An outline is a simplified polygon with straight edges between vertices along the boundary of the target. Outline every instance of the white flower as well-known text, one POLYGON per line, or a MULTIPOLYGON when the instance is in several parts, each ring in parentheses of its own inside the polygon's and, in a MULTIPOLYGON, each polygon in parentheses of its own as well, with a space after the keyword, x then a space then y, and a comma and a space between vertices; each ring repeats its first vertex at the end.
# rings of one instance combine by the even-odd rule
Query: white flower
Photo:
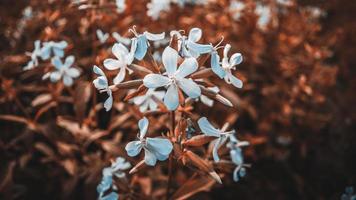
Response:
POLYGON ((214 161, 217 162, 221 159, 219 158, 218 154, 218 150, 221 146, 221 145, 225 143, 228 138, 233 134, 236 132, 234 130, 230 131, 223 131, 212 126, 210 122, 208 121, 206 117, 203 117, 199 119, 198 122, 199 127, 204 134, 208 136, 216 137, 217 139, 214 140, 213 156, 214 161))
POLYGON ((157 101, 161 101, 163 99, 165 92, 163 91, 156 91, 153 89, 149 89, 144 95, 138 96, 132 99, 132 100, 134 103, 134 104, 139 106, 140 112, 146 112, 148 109, 152 111, 156 110, 158 105, 157 102, 157 101))
POLYGON ((53 55, 62 58, 64 55, 64 50, 68 45, 69 44, 65 41, 56 42, 52 41, 48 41, 50 42, 44 42, 41 51, 41 57, 44 61, 45 60, 51 57, 51 55, 53 55))
POLYGON ((104 44, 109 37, 109 33, 104 33, 101 29, 97 29, 96 32, 96 34, 101 44, 104 44))
POLYGON ((226 146, 229 148, 230 148, 230 154, 231 160, 236 166, 236 167, 233 173, 233 178, 236 183, 239 179, 239 177, 244 177, 246 173, 246 169, 244 167, 244 160, 241 147, 248 146, 249 144, 249 142, 245 141, 239 141, 232 133, 229 137, 230 140, 229 141, 226 146))
POLYGON ((124 11, 126 8, 125 0, 116 0, 116 2, 117 12, 120 13, 124 12, 124 11))
POLYGON ((271 8, 268 6, 263 5, 261 4, 257 4, 256 7, 255 12, 259 17, 257 22, 257 26, 262 29, 265 29, 269 22, 270 22, 271 18, 271 8))
POLYGON ((112 107, 113 101, 112 92, 110 88, 109 87, 108 81, 104 73, 100 68, 95 65, 94 64, 93 70, 95 74, 99 75, 93 82, 94 86, 101 92, 106 92, 108 95, 109 96, 104 103, 104 107, 108 112, 112 107))
POLYGON ((114 33, 113 31, 112 36, 117 42, 117 43, 121 43, 126 46, 129 46, 131 43, 131 39, 121 36, 119 33, 115 32, 114 33))
POLYGON ((236 20, 237 20, 241 17, 241 13, 242 11, 245 7, 245 3, 244 3, 240 1, 234 0, 230 2, 229 10, 231 14, 233 19, 236 20))
POLYGON ((40 57, 42 53, 40 45, 41 45, 41 44, 40 40, 36 40, 34 43, 34 50, 30 53, 29 54, 31 58, 31 59, 28 63, 24 68, 24 70, 27 70, 32 69, 37 66, 38 66, 38 57, 40 57))
POLYGON ((136 59, 141 60, 143 59, 147 52, 147 50, 150 44, 149 44, 148 40, 153 41, 163 40, 165 36, 165 33, 163 32, 159 34, 154 34, 147 31, 141 34, 138 34, 135 29, 135 28, 129 30, 136 36, 133 38, 132 39, 132 44, 131 48, 133 48, 135 49, 134 56, 136 59))
POLYGON ((161 138, 151 138, 147 137, 145 138, 146 133, 147 133, 149 122, 147 118, 146 117, 142 119, 141 119, 138 124, 140 131, 138 139, 140 139, 138 141, 134 141, 130 142, 126 145, 125 150, 126 150, 128 155, 132 157, 138 155, 141 151, 143 148, 145 152, 145 156, 144 159, 146 164, 152 166, 156 164, 157 160, 162 161, 166 160, 171 152, 173 148, 173 146, 169 139, 161 138))
POLYGON ((148 88, 156 88, 164 86, 168 88, 166 93, 164 97, 164 103, 169 110, 175 110, 179 104, 178 87, 182 89, 185 94, 192 98, 196 98, 201 95, 201 91, 198 85, 191 79, 184 78, 194 72, 198 69, 198 64, 195 58, 187 58, 182 62, 177 71, 178 52, 169 46, 165 48, 162 57, 163 65, 166 70, 166 76, 159 74, 150 74, 146 75, 143 81, 144 85, 148 88))
POLYGON ((171 0, 151 0, 151 2, 147 4, 147 9, 148 7, 147 14, 147 15, 151 17, 153 20, 157 20, 158 19, 161 12, 164 11, 168 11, 170 10, 170 6, 171 0))
POLYGON ((66 57, 64 64, 59 57, 55 56, 56 57, 53 57, 51 61, 57 71, 50 72, 44 75, 44 77, 49 77, 52 82, 57 82, 62 78, 65 86, 71 86, 73 83, 73 79, 79 77, 80 73, 80 71, 76 68, 71 67, 74 62, 75 59, 74 56, 70 56, 66 57))
POLYGON ((220 64, 219 59, 220 61, 220 58, 216 51, 213 51, 211 55, 211 65, 213 72, 219 76, 220 78, 224 78, 225 82, 229 84, 231 84, 238 88, 242 88, 243 84, 241 80, 236 77, 232 74, 231 70, 236 70, 236 65, 240 64, 243 60, 242 56, 240 53, 236 53, 231 56, 229 60, 228 55, 228 53, 231 48, 231 44, 227 44, 224 48, 224 57, 223 57, 221 65, 220 64))
POLYGON ((130 53, 128 50, 124 45, 120 43, 116 43, 112 48, 112 52, 117 59, 113 59, 109 58, 110 59, 105 59, 103 64, 107 70, 115 70, 120 69, 118 74, 117 75, 113 80, 114 84, 118 84, 124 80, 126 73, 126 69, 131 74, 133 71, 127 66, 132 63, 134 59, 135 45, 132 45, 131 48, 130 53))

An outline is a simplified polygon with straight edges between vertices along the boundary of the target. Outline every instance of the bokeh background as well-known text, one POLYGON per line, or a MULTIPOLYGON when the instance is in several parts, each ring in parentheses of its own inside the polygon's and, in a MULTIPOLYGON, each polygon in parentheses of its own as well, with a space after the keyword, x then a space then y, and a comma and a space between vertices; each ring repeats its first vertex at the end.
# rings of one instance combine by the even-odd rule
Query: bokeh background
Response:
MULTIPOLYGON (((58 100, 46 107, 32 102, 40 95, 55 89, 41 79, 42 71, 37 69, 29 73, 21 70, 29 59, 25 52, 32 51, 34 40, 66 40, 69 44, 68 52, 76 56, 76 65, 84 71, 80 80, 90 82, 94 76, 91 71, 93 64, 98 64, 111 54, 105 49, 111 46, 99 44, 95 33, 97 29, 129 36, 128 29, 134 25, 141 31, 158 32, 183 29, 187 31, 194 26, 203 29, 203 42, 217 43, 224 35, 224 42, 232 44, 234 52, 242 52, 245 61, 238 67, 238 75, 244 82, 244 89, 222 88, 222 92, 236 104, 237 109, 228 109, 218 104, 213 110, 203 106, 197 108, 202 114, 221 124, 228 119, 237 130, 239 135, 253 144, 246 149, 246 158, 253 166, 248 171, 247 176, 237 183, 227 178, 222 185, 215 185, 212 190, 194 195, 193 199, 339 199, 347 186, 356 186, 356 105, 356 36, 356 3, 351 0, 269 0, 263 1, 241 0, 245 7, 231 5, 238 1, 218 0, 202 5, 185 4, 184 8, 172 3, 169 10, 161 12, 157 19, 147 16, 147 0, 128 1, 124 12, 116 13, 113 1, 87 1, 91 5, 98 5, 97 8, 80 9, 72 1, 20 0, 0 0, 0 113, 2 117, 0 121, 0 199, 97 199, 96 186, 100 180, 101 169, 108 164, 110 158, 124 154, 121 142, 122 133, 132 131, 137 120, 129 116, 120 114, 120 110, 110 116, 103 111, 97 113, 98 122, 94 127, 91 123, 85 131, 73 123, 81 123, 88 119, 89 113, 84 114, 73 108, 71 99, 58 100), (96 140, 85 134, 108 129, 108 121, 115 117, 117 127, 110 129, 110 134, 102 136, 96 140), (68 116, 66 121, 60 121, 58 116, 68 116)), ((71 91, 76 93, 83 88, 78 86, 71 91)))

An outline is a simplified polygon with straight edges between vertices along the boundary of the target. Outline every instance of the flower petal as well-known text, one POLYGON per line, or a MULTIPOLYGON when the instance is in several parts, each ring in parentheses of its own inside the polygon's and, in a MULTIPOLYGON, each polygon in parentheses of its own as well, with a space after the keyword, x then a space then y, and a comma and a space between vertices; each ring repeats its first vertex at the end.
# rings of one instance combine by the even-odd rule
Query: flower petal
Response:
POLYGON ((108 87, 108 83, 106 78, 103 76, 101 76, 97 78, 93 81, 94 86, 98 89, 100 89, 98 90, 104 89, 108 87))
POLYGON ((50 73, 50 78, 51 82, 57 82, 61 77, 62 76, 60 72, 59 71, 55 71, 50 73))
POLYGON ((109 111, 112 107, 113 103, 113 99, 111 90, 108 90, 108 94, 109 96, 104 103, 104 107, 106 111, 109 111))
POLYGON ((172 80, 167 77, 159 74, 149 74, 145 76, 143 80, 143 84, 148 88, 155 88, 164 86, 168 85, 171 81, 172 80))
POLYGON ((199 119, 198 122, 199 127, 204 134, 210 136, 220 137, 221 131, 212 126, 212 124, 208 121, 206 117, 203 117, 199 119))
POLYGON ((150 99, 149 98, 148 103, 147 101, 150 110, 153 111, 157 110, 158 104, 154 101, 156 100, 150 99))
POLYGON ((188 41, 187 44, 188 49, 191 51, 196 52, 200 54, 210 53, 213 49, 213 46, 209 44, 200 44, 190 41, 188 41))
POLYGON ((226 44, 224 48, 223 55, 225 59, 226 57, 227 59, 228 55, 229 50, 230 52, 231 46, 230 44, 226 44))
POLYGON ((214 140, 214 145, 212 153, 213 155, 214 162, 219 162, 220 158, 219 159, 218 151, 221 145, 221 141, 222 139, 220 136, 218 139, 214 140))
POLYGON ((213 52, 211 55, 211 65, 212 71, 222 79, 225 75, 226 74, 222 67, 220 66, 219 62, 220 58, 218 54, 216 53, 218 52, 213 52))
POLYGON ((73 78, 67 75, 64 75, 63 78, 63 82, 65 86, 71 86, 73 83, 73 78))
POLYGON ((125 67, 121 67, 119 72, 115 78, 113 79, 113 83, 116 84, 121 83, 125 78, 126 73, 126 69, 125 67))
POLYGON ((174 110, 178 107, 179 103, 179 99, 177 86, 174 84, 172 84, 169 86, 164 98, 164 103, 166 106, 168 110, 174 110))
POLYGON ((124 63, 122 61, 114 59, 108 58, 110 59, 105 59, 103 63, 104 67, 109 70, 115 70, 120 68, 124 66, 124 63))
POLYGON ((52 58, 51 61, 52 65, 54 65, 54 66, 57 70, 61 70, 62 67, 63 69, 63 64, 59 57, 56 56, 52 58))
POLYGON ((201 90, 199 86, 192 80, 190 79, 182 78, 178 80, 178 84, 181 89, 183 90, 185 94, 192 98, 196 98, 200 96, 201 94, 201 90))
POLYGON ((103 197, 100 198, 100 200, 118 200, 119 196, 117 193, 112 191, 113 192, 111 192, 103 197))
POLYGON ((139 60, 142 60, 146 54, 148 46, 147 44, 147 40, 145 36, 143 35, 142 35, 137 38, 137 47, 135 52, 135 56, 134 57, 139 60))
POLYGON ((154 153, 149 151, 149 150, 145 148, 144 151, 145 149, 145 155, 144 159, 146 164, 150 166, 154 166, 156 164, 157 160, 157 159, 154 153))
POLYGON ((153 152, 154 152, 158 160, 162 161, 166 159, 167 159, 173 148, 173 146, 171 142, 167 139, 163 138, 147 138, 146 141, 146 147, 153 152))
POLYGON ((112 48, 112 52, 118 60, 119 59, 123 59, 123 58, 125 55, 129 54, 128 50, 125 46, 120 43, 115 43, 112 48))
POLYGON ((175 75, 180 77, 183 78, 191 74, 197 70, 198 68, 198 63, 196 59, 192 57, 188 58, 187 57, 179 67, 175 74, 175 75))
POLYGON ((112 35, 114 38, 118 43, 122 43, 127 46, 131 44, 131 39, 123 37, 118 33, 117 32, 113 32, 112 35))
POLYGON ((189 33, 188 38, 190 41, 197 42, 202 36, 202 30, 199 28, 192 28, 189 33))
POLYGON ((62 58, 64 55, 64 50, 60 48, 53 47, 52 50, 53 48, 54 55, 62 58))
POLYGON ((240 148, 238 148, 230 150, 230 156, 233 163, 237 165, 242 165, 243 163, 243 159, 242 152, 240 148))
POLYGON ((241 53, 236 53, 232 55, 229 61, 230 66, 234 66, 239 64, 243 61, 243 57, 242 57, 241 53))
POLYGON ((238 88, 242 88, 243 86, 243 82, 239 79, 238 78, 231 74, 229 74, 229 78, 231 83, 236 87, 238 88))
POLYGON ((44 45, 41 50, 41 51, 40 55, 43 60, 47 60, 50 56, 51 48, 48 44, 49 43, 43 43, 44 45), (46 44, 48 45, 45 45, 46 44))
POLYGON ((76 68, 70 68, 66 71, 67 75, 68 75, 73 78, 76 78, 80 76, 80 71, 76 68))
POLYGON ((138 124, 140 131, 140 137, 142 140, 145 136, 147 132, 149 123, 148 119, 145 117, 141 119, 140 119, 138 123, 138 124))
POLYGON ((105 76, 104 72, 97 66, 95 65, 94 64, 93 69, 94 73, 101 76, 105 76))
POLYGON ((206 96, 205 95, 201 95, 200 98, 201 102, 210 107, 212 107, 214 103, 214 101, 206 96))
POLYGON ((177 68, 178 54, 178 52, 169 46, 167 46, 163 52, 162 55, 162 61, 165 68, 168 74, 168 75, 172 75, 176 72, 177 68))
POLYGON ((147 31, 146 30, 143 34, 145 35, 148 40, 154 41, 163 40, 165 36, 165 32, 163 32, 159 34, 154 34, 147 31))
POLYGON ((126 145, 125 149, 128 155, 131 157, 137 156, 140 152, 142 148, 142 143, 139 141, 131 141, 133 142, 130 142, 126 145))
POLYGON ((53 45, 53 47, 60 49, 63 49, 67 47, 68 45, 68 43, 67 42, 63 40, 63 41, 58 42, 54 42, 53 45))

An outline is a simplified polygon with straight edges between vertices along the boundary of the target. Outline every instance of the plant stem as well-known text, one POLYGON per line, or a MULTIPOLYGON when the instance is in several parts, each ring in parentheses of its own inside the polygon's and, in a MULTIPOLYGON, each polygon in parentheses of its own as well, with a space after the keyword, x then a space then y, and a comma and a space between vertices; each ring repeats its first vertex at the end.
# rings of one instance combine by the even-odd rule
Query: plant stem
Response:
MULTIPOLYGON (((169 198, 169 191, 171 186, 172 178, 173 159, 171 155, 169 156, 168 171, 168 182, 166 192, 166 199, 168 200, 169 198)), ((175 113, 173 110, 170 114, 171 124, 171 128, 170 133, 171 137, 174 136, 175 124, 175 113)))

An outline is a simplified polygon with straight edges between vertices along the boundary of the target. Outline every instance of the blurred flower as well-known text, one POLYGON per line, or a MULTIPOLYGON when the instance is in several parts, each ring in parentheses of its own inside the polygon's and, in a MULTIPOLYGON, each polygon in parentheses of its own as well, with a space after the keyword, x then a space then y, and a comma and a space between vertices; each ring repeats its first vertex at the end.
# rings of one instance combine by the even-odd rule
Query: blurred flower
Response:
POLYGON ((122 171, 131 168, 131 163, 125 161, 125 159, 121 157, 117 157, 110 167, 108 167, 104 168, 102 173, 103 177, 100 183, 97 187, 97 191, 99 194, 99 199, 102 200, 117 200, 119 196, 116 192, 115 193, 116 188, 113 184, 113 176, 115 176, 119 178, 122 178, 126 176, 125 172, 122 171), (110 189, 114 190, 109 193, 109 194, 105 195, 105 192, 109 190, 110 189))
POLYGON ((221 145, 225 143, 226 141, 230 136, 231 135, 235 133, 235 131, 234 130, 230 131, 224 131, 216 128, 212 126, 212 124, 208 121, 206 117, 203 117, 199 119, 198 122, 199 127, 204 134, 208 136, 216 137, 218 138, 213 141, 214 143, 213 152, 213 158, 215 162, 219 162, 220 159, 218 155, 218 150, 221 146, 221 145))
POLYGON ((165 49, 162 55, 163 64, 166 70, 166 76, 159 74, 150 74, 146 75, 143 81, 144 85, 148 88, 156 88, 164 86, 168 87, 167 91, 164 97, 164 103, 169 110, 174 110, 178 107, 179 103, 178 87, 182 89, 186 95, 187 95, 191 98, 196 98, 201 95, 201 91, 198 85, 191 79, 184 78, 194 72, 198 69, 198 64, 195 58, 187 58, 182 62, 177 71, 178 52, 169 46, 165 48, 165 49))
POLYGON ((45 60, 51 57, 51 56, 53 52, 53 56, 56 56, 62 58, 64 55, 64 50, 68 45, 69 44, 65 41, 56 42, 52 41, 48 41, 50 42, 44 42, 41 51, 41 57, 44 61, 45 60))
MULTIPOLYGON (((213 100, 208 97, 204 95, 201 95, 200 97, 200 101, 206 105, 210 107, 212 107, 214 103, 214 100, 213 100)), ((217 93, 218 91, 219 93, 219 89, 216 85, 215 87, 208 87, 207 89, 217 93)))
POLYGON ((240 1, 234 0, 230 2, 229 11, 232 16, 233 19, 236 20, 240 19, 241 15, 241 13, 245 7, 245 3, 240 1))
POLYGON ((31 59, 24 68, 24 70, 27 70, 32 69, 37 66, 38 66, 38 57, 42 56, 41 55, 41 48, 40 46, 41 44, 40 40, 36 40, 34 43, 34 50, 30 53, 29 54, 31 58, 31 59))
POLYGON ((131 43, 131 39, 121 36, 119 33, 115 32, 113 32, 112 35, 115 40, 119 43, 121 43, 126 46, 129 46, 131 43))
POLYGON ((124 12, 124 11, 126 8, 125 0, 116 0, 116 2, 117 12, 120 13, 124 12))
POLYGON ((142 34, 138 34, 135 29, 135 27, 129 30, 136 36, 132 39, 132 44, 131 49, 133 45, 135 50, 134 55, 134 57, 139 60, 142 60, 146 54, 149 46, 148 40, 153 41, 163 40, 165 36, 165 33, 163 32, 159 34, 156 34, 150 33, 146 31, 142 34))
POLYGON ((242 81, 234 76, 231 71, 232 69, 236 70, 236 65, 240 64, 243 60, 242 56, 240 53, 236 53, 231 56, 229 60, 228 55, 228 53, 231 48, 231 44, 227 44, 224 49, 224 57, 223 57, 221 65, 220 64, 219 59, 220 61, 220 58, 216 51, 213 51, 212 55, 211 56, 211 65, 213 72, 219 76, 220 78, 224 78, 226 83, 231 84, 238 88, 242 88, 243 84, 242 81))
POLYGON ((104 33, 101 29, 97 29, 96 32, 96 34, 100 42, 101 44, 102 42, 102 44, 106 42, 106 41, 109 37, 109 33, 104 33))
POLYGON ((126 69, 131 74, 133 71, 127 67, 133 62, 134 58, 135 46, 136 45, 132 44, 130 52, 128 50, 124 45, 120 43, 116 43, 112 48, 112 53, 114 54, 117 59, 108 58, 110 59, 105 59, 103 64, 107 70, 115 70, 120 69, 118 74, 117 75, 113 80, 114 84, 118 84, 124 80, 126 73, 126 69))
POLYGON ((93 82, 94 86, 101 92, 106 92, 109 96, 104 103, 104 107, 108 112, 112 107, 113 101, 112 92, 110 88, 109 89, 108 81, 104 73, 100 68, 95 65, 94 64, 93 70, 95 74, 99 75, 93 82))
POLYGON ((235 170, 234 168, 233 177, 234 181, 236 182, 238 181, 240 177, 244 177, 246 173, 246 170, 244 166, 244 161, 241 147, 246 146, 247 146, 250 144, 246 141, 240 141, 232 134, 230 135, 229 136, 229 141, 226 146, 229 148, 230 148, 230 154, 231 160, 236 166, 235 170))
POLYGON ((257 26, 262 29, 265 29, 269 22, 270 22, 271 18, 271 12, 272 12, 270 7, 265 5, 259 4, 257 4, 256 7, 255 12, 259 17, 257 22, 257 26))
POLYGON ((158 105, 156 101, 158 100, 159 101, 163 99, 165 92, 163 91, 156 91, 153 89, 149 89, 144 95, 138 96, 134 98, 133 99, 134 104, 139 106, 140 112, 146 112, 148 109, 152 111, 156 110, 158 105))
POLYGON ((354 189, 351 185, 350 187, 346 187, 345 192, 343 195, 342 193, 341 200, 356 200, 356 194, 354 194, 354 189))
POLYGON ((164 11, 168 11, 170 10, 170 6, 171 0, 150 0, 152 1, 147 4, 148 11, 147 9, 147 15, 151 17, 153 20, 157 20, 158 19, 161 12, 164 11))
POLYGON ((80 72, 77 68, 71 67, 73 64, 75 59, 74 56, 70 56, 66 57, 64 64, 59 57, 55 56, 56 57, 53 57, 51 61, 57 71, 50 72, 44 75, 43 78, 44 79, 48 78, 49 77, 52 82, 58 82, 58 80, 62 78, 65 86, 71 86, 73 83, 73 79, 78 77, 80 76, 80 72))
POLYGON ((151 138, 147 137, 145 138, 147 131, 149 123, 148 119, 145 117, 139 121, 138 124, 140 131, 138 139, 140 140, 136 141, 133 141, 128 143, 125 148, 127 152, 128 155, 132 157, 137 155, 141 152, 142 148, 143 148, 145 152, 145 156, 144 159, 146 164, 152 166, 156 164, 157 160, 162 161, 166 160, 171 152, 173 148, 172 144, 171 143, 168 139, 160 138, 151 138))

